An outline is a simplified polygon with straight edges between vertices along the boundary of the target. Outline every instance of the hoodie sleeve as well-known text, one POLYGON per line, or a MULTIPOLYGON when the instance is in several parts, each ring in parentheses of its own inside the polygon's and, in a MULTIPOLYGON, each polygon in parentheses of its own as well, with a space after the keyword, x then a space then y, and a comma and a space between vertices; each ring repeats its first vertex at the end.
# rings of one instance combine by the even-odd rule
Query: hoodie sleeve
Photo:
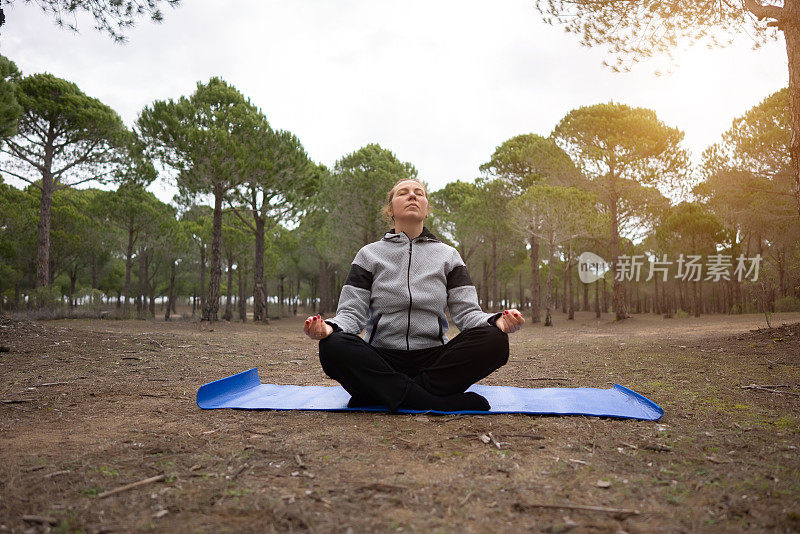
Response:
POLYGON ((365 266, 366 258, 361 250, 353 261, 350 271, 341 291, 337 311, 335 316, 325 321, 336 330, 357 335, 361 333, 365 326, 369 317, 369 308, 373 275, 371 271, 365 266))
POLYGON ((484 313, 479 306, 476 289, 470 278, 467 268, 457 251, 454 250, 454 258, 451 269, 446 275, 447 293, 447 301, 451 316, 457 328, 461 331, 481 326, 492 325, 502 313, 484 313))

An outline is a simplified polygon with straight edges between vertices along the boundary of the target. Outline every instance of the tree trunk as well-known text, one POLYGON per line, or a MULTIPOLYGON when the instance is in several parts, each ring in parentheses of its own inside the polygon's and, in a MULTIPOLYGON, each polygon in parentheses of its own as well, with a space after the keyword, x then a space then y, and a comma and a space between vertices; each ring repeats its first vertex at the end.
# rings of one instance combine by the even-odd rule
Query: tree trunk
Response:
POLYGON ((200 245, 200 289, 198 293, 200 302, 199 301, 201 312, 204 308, 205 303, 206 279, 206 254, 205 245, 204 243, 200 245))
POLYGON ((787 50, 789 77, 788 89, 789 113, 791 121, 791 136, 789 146, 789 151, 791 159, 791 173, 793 180, 793 190, 798 210, 798 216, 800 216, 800 26, 797 22, 800 18, 800 3, 796 0, 786 0, 782 10, 786 15, 781 26, 785 38, 787 50))
POLYGON ((284 308, 283 310, 285 297, 284 288, 284 280, 285 278, 282 274, 279 278, 279 302, 278 306, 279 312, 279 316, 282 317, 284 316, 284 308))
POLYGON ((499 259, 497 253, 497 239, 493 237, 492 242, 492 285, 491 306, 494 311, 498 311, 498 269, 499 259))
POLYGON ((614 276, 613 281, 613 289, 614 295, 613 302, 616 320, 624 320, 627 316, 627 312, 625 304, 625 300, 624 287, 622 281, 618 279, 617 272, 618 268, 619 244, 618 198, 613 198, 610 203, 610 234, 611 238, 610 243, 611 254, 612 272, 614 276))
POLYGON ((247 307, 245 286, 245 282, 243 274, 244 270, 240 264, 237 268, 238 275, 239 291, 239 300, 238 304, 239 312, 239 319, 244 323, 246 322, 247 314, 247 307))
POLYGON ((77 265, 74 265, 71 269, 69 273, 70 282, 70 286, 68 298, 68 306, 70 310, 74 308, 76 304, 74 299, 75 289, 78 271, 77 265))
MULTIPOLYGON (((148 282, 149 298, 149 318, 155 318, 155 282, 152 283, 148 282)), ((148 258, 148 269, 149 267, 149 262, 150 258, 148 258)))
POLYGON ((49 142, 45 149, 45 170, 42 174, 41 194, 38 227, 37 254, 37 270, 36 287, 47 287, 52 281, 50 274, 50 238, 51 216, 52 198, 55 187, 51 174, 50 167, 52 165, 53 153, 52 145, 49 142))
POLYGON ((658 282, 658 277, 654 275, 653 280, 654 286, 653 309, 652 313, 659 315, 661 314, 661 306, 659 301, 658 282))
POLYGON ((229 256, 227 259, 227 289, 226 304, 225 311, 223 316, 223 320, 230 322, 232 319, 232 299, 233 291, 232 293, 233 277, 233 257, 229 256))
POLYGON ((536 323, 541 322, 540 313, 541 304, 540 301, 539 268, 538 263, 539 251, 539 244, 537 236, 531 235, 529 239, 531 246, 531 253, 530 257, 531 269, 531 322, 536 323))
POLYGON ((590 309, 589 298, 589 285, 587 284, 583 284, 583 302, 582 311, 589 311, 590 309))
POLYGON ((135 239, 135 234, 133 230, 129 230, 128 235, 128 243, 126 251, 125 276, 124 296, 123 315, 127 319, 129 312, 129 306, 131 287, 132 256, 135 239))
POLYGON ((99 275, 98 256, 97 252, 93 250, 92 257, 92 289, 98 290, 99 286, 99 275))
POLYGON ((484 258, 483 265, 483 283, 481 291, 483 295, 483 308, 488 311, 490 310, 489 297, 489 260, 484 258))
POLYGON ((329 284, 330 277, 329 276, 329 268, 327 263, 324 259, 320 259, 318 273, 318 279, 317 286, 318 288, 320 301, 319 306, 318 313, 322 315, 326 314, 331 308, 329 284))
POLYGON ((693 294, 694 302, 694 314, 696 318, 699 318, 701 314, 701 307, 702 303, 701 301, 702 297, 700 285, 700 282, 694 281, 693 284, 693 288, 694 296, 693 294))
POLYGON ((552 320, 553 298, 552 294, 553 274, 556 254, 555 251, 555 244, 552 235, 549 241, 549 253, 550 255, 548 267, 548 275, 546 284, 545 309, 546 307, 544 326, 553 326, 552 320))
POLYGON ((214 188, 215 205, 214 206, 212 230, 212 243, 210 273, 210 280, 206 302, 203 311, 202 320, 213 322, 218 320, 219 301, 220 297, 221 267, 221 230, 222 206, 224 191, 222 185, 218 184, 214 188))
POLYGON ((599 294, 599 279, 594 282, 595 287, 594 304, 595 311, 595 315, 597 319, 601 318, 601 312, 599 294))
POLYGON ((147 273, 146 254, 144 250, 140 248, 137 259, 139 270, 139 276, 136 303, 137 316, 140 320, 145 318, 146 302, 146 297, 147 293, 146 289, 147 283, 147 273))
POLYGON ((562 275, 563 276, 562 283, 562 291, 563 297, 561 303, 562 313, 567 315, 568 309, 568 300, 567 296, 568 286, 568 272, 567 274, 569 259, 568 256, 565 262, 562 275))
POLYGON ((568 259, 568 266, 566 274, 568 278, 568 290, 569 294, 568 315, 568 320, 574 320, 574 302, 573 279, 572 272, 573 264, 570 251, 568 259))
POLYGON ((254 322, 269 322, 265 288, 263 279, 264 265, 263 259, 264 253, 265 225, 265 221, 254 211, 255 232, 254 235, 255 239, 254 250, 255 254, 254 263, 254 322))
POLYGON ((174 308, 175 305, 174 300, 174 291, 176 272, 176 263, 173 259, 170 264, 170 273, 168 291, 168 303, 166 307, 165 316, 165 321, 170 321, 171 312, 174 308))

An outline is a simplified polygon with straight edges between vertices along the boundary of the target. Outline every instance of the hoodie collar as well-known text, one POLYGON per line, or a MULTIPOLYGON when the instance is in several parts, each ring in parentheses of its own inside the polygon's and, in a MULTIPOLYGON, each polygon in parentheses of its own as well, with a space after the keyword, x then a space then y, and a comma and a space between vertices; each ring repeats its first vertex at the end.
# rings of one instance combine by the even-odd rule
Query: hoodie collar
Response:
POLYGON ((409 240, 408 236, 403 232, 397 234, 395 228, 392 229, 384 235, 383 240, 395 242, 410 241, 440 241, 434 234, 431 233, 427 227, 423 227, 423 230, 421 234, 413 240, 409 240))

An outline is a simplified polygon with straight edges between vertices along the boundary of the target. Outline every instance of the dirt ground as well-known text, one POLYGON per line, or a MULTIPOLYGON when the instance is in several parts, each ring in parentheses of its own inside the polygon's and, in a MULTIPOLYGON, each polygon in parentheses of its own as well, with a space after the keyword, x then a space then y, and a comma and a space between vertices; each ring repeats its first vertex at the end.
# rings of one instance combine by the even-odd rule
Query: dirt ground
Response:
POLYGON ((301 335, 302 318, 284 319, 269 325, 151 321, 65 320, 39 323, 0 318, 0 532, 102 532, 125 531, 206 532, 618 532, 798 532, 800 523, 800 314, 774 314, 770 331, 760 315, 665 319, 641 314, 620 324, 582 312, 571 322, 556 314, 554 328, 530 324, 511 337, 511 361, 482 383, 534 387, 608 387, 614 381, 648 396, 666 411, 658 423, 586 417, 394 415, 390 414, 200 410, 194 402, 199 385, 256 366, 263 382, 331 385, 319 366, 315 344, 301 335), (102 492, 158 475, 164 479, 105 497, 102 492))

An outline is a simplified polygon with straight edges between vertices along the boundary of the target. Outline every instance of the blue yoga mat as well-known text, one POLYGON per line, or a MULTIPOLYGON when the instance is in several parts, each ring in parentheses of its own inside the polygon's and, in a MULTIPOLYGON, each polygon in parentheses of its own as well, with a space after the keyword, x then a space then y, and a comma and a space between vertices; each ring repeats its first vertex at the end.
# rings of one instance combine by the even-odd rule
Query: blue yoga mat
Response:
MULTIPOLYGON (((483 395, 489 402, 492 409, 488 412, 472 411, 446 412, 399 409, 400 413, 449 413, 472 414, 503 413, 561 415, 580 415, 649 420, 659 420, 664 411, 656 404, 642 395, 615 383, 611 389, 587 388, 522 388, 518 387, 474 385, 467 390, 483 395)), ((257 367, 237 374, 205 384, 198 389, 197 403, 200 408, 207 409, 228 408, 258 410, 372 411, 385 412, 388 408, 380 406, 361 408, 347 408, 350 395, 340 386, 309 386, 262 384, 259 379, 257 367)))

